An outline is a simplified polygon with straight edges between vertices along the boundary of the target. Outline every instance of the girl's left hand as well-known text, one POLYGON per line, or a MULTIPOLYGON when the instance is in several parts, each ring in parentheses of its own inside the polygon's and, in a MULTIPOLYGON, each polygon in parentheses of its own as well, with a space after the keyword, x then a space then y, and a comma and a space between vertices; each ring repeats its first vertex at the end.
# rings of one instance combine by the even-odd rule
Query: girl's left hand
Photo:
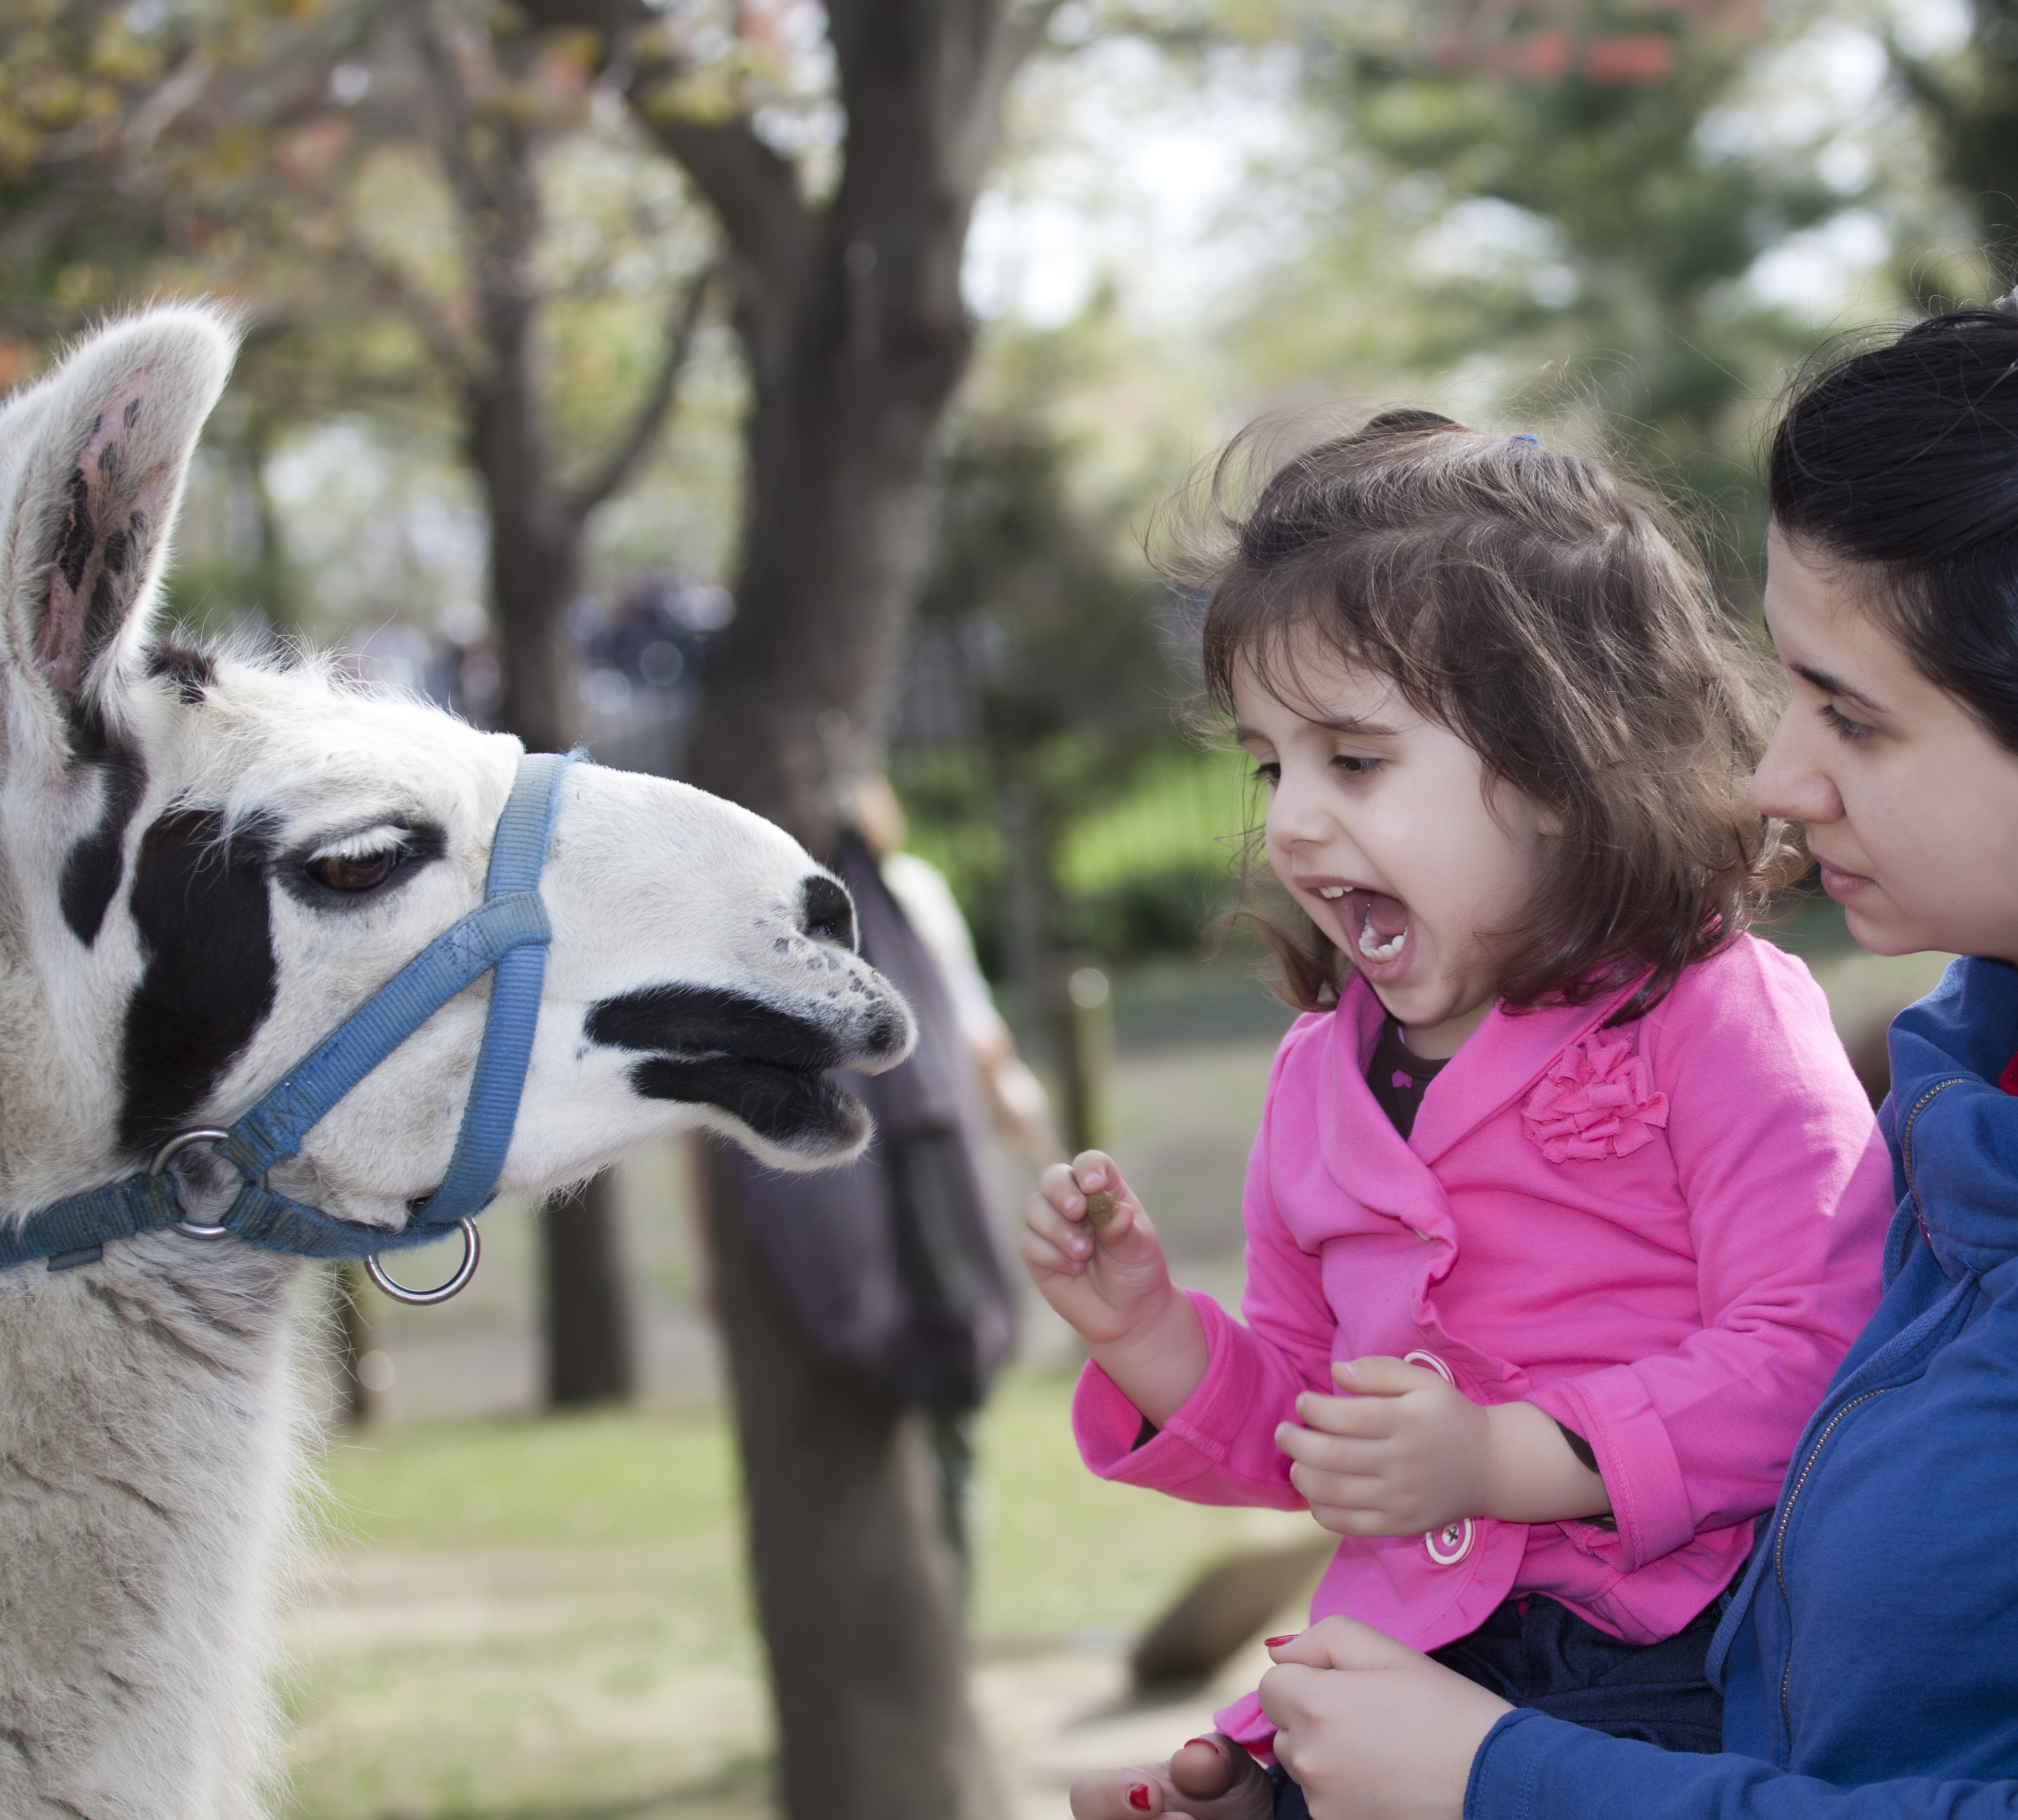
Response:
POLYGON ((1461 1820, 1472 1762, 1488 1732, 1510 1707, 1495 1695, 1369 1627, 1335 1616, 1271 1649, 1276 1664, 1260 1683, 1262 1707, 1278 1730, 1272 1744, 1279 1761, 1303 1789, 1313 1820, 1461 1820))
POLYGON ((1372 1356, 1333 1364, 1333 1379, 1351 1396, 1333 1397, 1306 1391, 1296 1399, 1304 1426, 1285 1422, 1276 1429, 1277 1444, 1294 1461, 1289 1479, 1322 1527, 1344 1536, 1375 1537, 1419 1534, 1465 1517, 1491 1514, 1493 1432, 1487 1413, 1435 1373, 1390 1357, 1372 1356))

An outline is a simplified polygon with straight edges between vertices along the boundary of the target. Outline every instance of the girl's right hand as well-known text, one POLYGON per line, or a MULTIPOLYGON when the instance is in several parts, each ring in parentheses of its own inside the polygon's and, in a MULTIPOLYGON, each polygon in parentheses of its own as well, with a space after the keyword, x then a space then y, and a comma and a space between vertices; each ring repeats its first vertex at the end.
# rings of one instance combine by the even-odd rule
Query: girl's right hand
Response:
POLYGON ((1021 1254, 1038 1289, 1054 1308, 1095 1349, 1125 1341, 1145 1324, 1165 1314, 1175 1291, 1159 1240, 1144 1211, 1110 1157, 1098 1150, 1087 1150, 1068 1164, 1053 1165, 1040 1174, 1040 1192, 1026 1201, 1021 1254), (1087 1196, 1103 1192, 1112 1197, 1116 1212, 1103 1229, 1088 1219, 1087 1196))

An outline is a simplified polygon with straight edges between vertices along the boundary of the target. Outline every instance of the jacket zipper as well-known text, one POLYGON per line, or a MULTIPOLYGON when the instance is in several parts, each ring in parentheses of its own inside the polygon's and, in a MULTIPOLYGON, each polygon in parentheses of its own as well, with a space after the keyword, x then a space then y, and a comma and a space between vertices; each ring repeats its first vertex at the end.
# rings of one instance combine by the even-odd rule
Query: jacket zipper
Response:
POLYGON ((1788 1496, 1777 1529, 1774 1550, 1774 1573, 1788 1615, 1788 1636, 1780 1692, 1783 1728, 1791 1746, 1790 1683, 1792 1653, 1792 1607, 1784 1573, 1785 1552, 1788 1530, 1795 1506, 1822 1449, 1836 1427, 1857 1405, 1882 1395, 1897 1386, 1884 1386, 1855 1397, 1837 1410, 1813 1444, 1788 1496))
POLYGON ((1939 1082, 1926 1090, 1912 1107, 1902 1128, 1900 1137, 1901 1161, 1909 1189, 1913 1190, 1917 1205, 1917 1190, 1912 1182, 1912 1141, 1914 1128, 1919 1118, 1932 1100, 1951 1087, 1963 1084, 1964 1077, 1951 1076, 1939 1082))
POLYGON ((1918 1118, 1931 1102, 1947 1089, 1962 1083, 1962 1077, 1952 1076, 1938 1082, 1927 1089, 1913 1105, 1905 1120, 1900 1132, 1900 1154, 1902 1168, 1913 1204, 1915 1219, 1930 1251, 1934 1250, 1932 1236, 1922 1210, 1916 1183, 1913 1179, 1912 1139, 1918 1118))

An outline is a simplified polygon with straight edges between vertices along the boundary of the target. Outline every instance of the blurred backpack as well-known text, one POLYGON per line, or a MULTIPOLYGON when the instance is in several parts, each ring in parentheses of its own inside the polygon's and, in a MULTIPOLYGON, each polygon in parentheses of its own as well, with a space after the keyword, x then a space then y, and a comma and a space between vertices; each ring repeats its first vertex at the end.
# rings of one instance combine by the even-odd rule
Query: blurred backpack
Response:
POLYGON ((917 1049, 902 1065, 876 1078, 837 1071, 835 1082, 865 1102, 877 1130, 864 1156, 848 1167, 801 1175, 769 1169, 738 1150, 728 1158, 743 1213, 801 1327, 820 1354, 859 1372, 899 1400, 952 1411, 978 1407, 1014 1343, 1014 1302, 982 1173, 987 1128, 980 1088, 937 967, 882 880, 873 855, 852 832, 844 835, 836 869, 855 899, 862 953, 908 1000, 920 1027, 917 1049))

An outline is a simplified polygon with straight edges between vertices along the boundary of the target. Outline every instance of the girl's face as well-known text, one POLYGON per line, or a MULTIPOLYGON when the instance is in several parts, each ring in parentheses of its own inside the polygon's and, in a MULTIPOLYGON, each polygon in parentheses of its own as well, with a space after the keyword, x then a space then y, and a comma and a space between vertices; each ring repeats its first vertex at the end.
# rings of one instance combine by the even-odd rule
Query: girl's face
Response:
POLYGON ((1806 557, 1774 529, 1769 535, 1765 610, 1769 631, 1790 679, 1792 698, 1755 776, 1752 797, 1761 813, 1803 821, 1825 890, 1844 906, 1851 935, 1865 948, 1887 955, 1932 949, 2018 960, 2018 757, 1997 743, 1956 699, 1922 674, 1892 634, 1859 603, 1853 585, 1839 569, 1806 557))
POLYGON ((1269 785, 1266 847, 1275 875, 1322 930, 1347 955, 1405 1031, 1409 1048, 1427 1058, 1448 1056, 1484 1020, 1498 997, 1496 967, 1488 938, 1517 924, 1536 891, 1547 847, 1548 819, 1528 797, 1502 785, 1489 790, 1479 757, 1459 737, 1412 710, 1387 678, 1342 664, 1335 655, 1312 643, 1292 655, 1297 688, 1291 701, 1278 699, 1243 664, 1234 687, 1238 738, 1269 785))

